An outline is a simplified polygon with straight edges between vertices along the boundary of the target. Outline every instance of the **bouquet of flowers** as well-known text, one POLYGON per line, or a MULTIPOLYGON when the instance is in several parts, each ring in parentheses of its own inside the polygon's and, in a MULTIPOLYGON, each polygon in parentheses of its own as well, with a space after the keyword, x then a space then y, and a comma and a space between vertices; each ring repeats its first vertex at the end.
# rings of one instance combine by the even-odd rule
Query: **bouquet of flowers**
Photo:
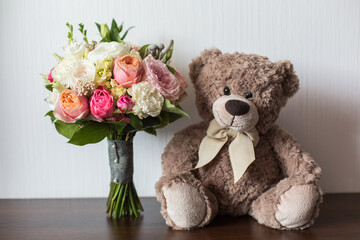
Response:
POLYGON ((87 40, 87 32, 83 24, 79 24, 79 30, 84 39, 79 43, 74 39, 73 26, 67 23, 69 29, 67 46, 63 47, 64 57, 54 54, 58 64, 51 69, 50 74, 42 74, 45 80, 45 86, 49 91, 49 96, 45 99, 52 109, 45 115, 50 117, 59 133, 69 139, 68 142, 77 145, 83 145, 100 142, 107 137, 111 178, 110 191, 107 203, 107 213, 114 218, 126 215, 133 215, 138 216, 138 212, 143 210, 133 183, 133 148, 132 141, 137 131, 144 131, 150 134, 156 135, 156 129, 162 128, 183 116, 188 116, 177 103, 186 95, 184 90, 187 86, 183 76, 170 65, 174 44, 172 40, 166 49, 163 44, 147 44, 142 47, 123 41, 131 28, 129 28, 122 34, 123 24, 119 25, 113 20, 110 28, 105 24, 96 24, 102 38, 99 42, 87 40))

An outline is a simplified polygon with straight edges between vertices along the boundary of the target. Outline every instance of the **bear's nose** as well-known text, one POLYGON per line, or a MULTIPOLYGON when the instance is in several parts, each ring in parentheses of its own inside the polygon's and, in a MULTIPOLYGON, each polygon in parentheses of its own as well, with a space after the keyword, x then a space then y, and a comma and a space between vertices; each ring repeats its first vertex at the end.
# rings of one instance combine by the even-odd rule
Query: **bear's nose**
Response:
POLYGON ((243 115, 249 112, 250 108, 250 106, 245 102, 238 100, 230 100, 226 102, 225 107, 226 111, 232 115, 237 116, 243 115))

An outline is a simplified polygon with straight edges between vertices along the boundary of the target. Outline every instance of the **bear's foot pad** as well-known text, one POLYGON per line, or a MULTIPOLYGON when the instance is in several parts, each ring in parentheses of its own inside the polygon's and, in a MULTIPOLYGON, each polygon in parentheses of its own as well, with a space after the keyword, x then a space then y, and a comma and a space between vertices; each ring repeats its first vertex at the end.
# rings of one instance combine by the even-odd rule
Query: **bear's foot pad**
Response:
POLYGON ((306 185, 300 185, 291 187, 290 189, 280 196, 280 199, 275 216, 277 221, 284 227, 289 229, 296 228, 305 228, 312 219, 315 207, 320 196, 316 187, 311 184, 306 185))
POLYGON ((206 215, 206 204, 204 199, 198 189, 186 183, 178 183, 168 186, 163 186, 163 193, 166 200, 167 212, 168 216, 177 227, 185 229, 190 229, 195 227, 199 225, 204 219, 206 215))

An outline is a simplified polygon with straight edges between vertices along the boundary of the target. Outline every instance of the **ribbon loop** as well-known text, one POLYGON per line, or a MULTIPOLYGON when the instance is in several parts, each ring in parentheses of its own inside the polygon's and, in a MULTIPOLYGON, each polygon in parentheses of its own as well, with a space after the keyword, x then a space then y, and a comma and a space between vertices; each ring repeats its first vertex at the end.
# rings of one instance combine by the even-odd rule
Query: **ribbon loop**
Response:
POLYGON ((254 128, 248 131, 244 132, 237 132, 223 127, 218 124, 214 118, 210 123, 207 131, 207 135, 203 139, 200 145, 198 155, 199 153, 199 160, 197 164, 194 169, 202 167, 209 163, 215 158, 218 153, 228 140, 229 136, 234 137, 233 141, 229 144, 229 153, 231 165, 233 170, 234 178, 234 183, 236 183, 243 175, 250 164, 255 160, 255 156, 254 147, 258 144, 259 140, 259 136, 258 131, 254 128))

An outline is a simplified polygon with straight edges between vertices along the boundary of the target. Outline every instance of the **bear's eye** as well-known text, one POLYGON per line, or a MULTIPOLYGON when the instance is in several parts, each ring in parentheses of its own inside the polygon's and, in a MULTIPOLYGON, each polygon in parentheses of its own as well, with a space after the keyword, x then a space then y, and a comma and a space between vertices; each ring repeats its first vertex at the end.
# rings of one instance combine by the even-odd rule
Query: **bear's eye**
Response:
POLYGON ((225 86, 224 91, 225 96, 226 95, 230 95, 230 88, 227 86, 225 86))
POLYGON ((247 92, 245 97, 248 99, 248 98, 252 98, 253 96, 252 92, 248 91, 250 92, 247 92))

